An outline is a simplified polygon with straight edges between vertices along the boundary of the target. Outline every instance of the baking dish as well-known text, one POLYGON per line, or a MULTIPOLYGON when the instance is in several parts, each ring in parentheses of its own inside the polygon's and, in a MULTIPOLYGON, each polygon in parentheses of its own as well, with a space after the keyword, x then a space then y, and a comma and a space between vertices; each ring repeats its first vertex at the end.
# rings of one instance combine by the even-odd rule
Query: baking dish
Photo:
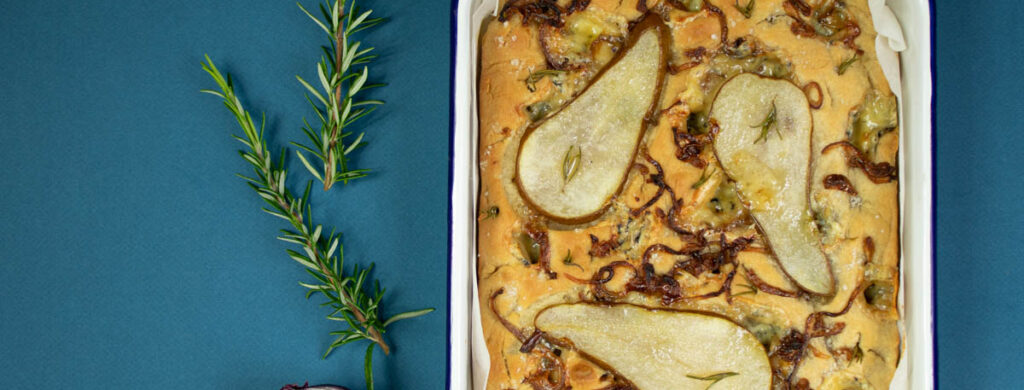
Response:
MULTIPOLYGON (((901 271, 902 275, 901 302, 906 347, 890 389, 930 389, 934 387, 933 362, 932 263, 932 144, 931 109, 932 93, 930 59, 931 55, 929 5, 926 0, 889 0, 884 2, 902 28, 905 48, 893 62, 898 65, 900 77, 887 73, 890 79, 899 79, 900 111, 902 126, 899 161, 902 244, 901 271)), ((498 0, 456 0, 453 4, 453 49, 452 98, 450 238, 449 331, 450 343, 448 389, 482 389, 488 359, 479 322, 479 306, 476 300, 476 214, 478 188, 477 151, 477 108, 476 95, 479 33, 483 22, 495 9, 498 0)), ((874 9, 883 5, 883 0, 871 1, 877 24, 886 15, 874 9)), ((893 42, 892 46, 899 49, 903 42, 893 42)))

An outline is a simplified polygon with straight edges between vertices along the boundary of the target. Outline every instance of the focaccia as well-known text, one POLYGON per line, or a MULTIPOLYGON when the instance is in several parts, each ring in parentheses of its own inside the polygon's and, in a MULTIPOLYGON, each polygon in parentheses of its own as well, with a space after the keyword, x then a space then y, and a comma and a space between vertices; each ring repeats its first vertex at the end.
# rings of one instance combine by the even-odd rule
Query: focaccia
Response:
POLYGON ((903 351, 898 303, 900 254, 897 155, 899 131, 896 102, 875 55, 875 32, 866 0, 507 0, 484 26, 480 37, 478 278, 483 328, 490 360, 486 389, 887 389, 903 351))

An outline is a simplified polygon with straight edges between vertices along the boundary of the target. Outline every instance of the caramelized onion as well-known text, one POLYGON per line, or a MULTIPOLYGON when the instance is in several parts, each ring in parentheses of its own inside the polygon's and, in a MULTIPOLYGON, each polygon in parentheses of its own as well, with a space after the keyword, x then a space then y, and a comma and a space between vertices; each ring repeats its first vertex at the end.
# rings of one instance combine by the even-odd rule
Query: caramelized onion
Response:
POLYGON ((538 263, 544 272, 547 274, 550 279, 554 279, 557 277, 557 273, 553 272, 550 267, 550 244, 547 231, 539 227, 532 225, 528 225, 526 228, 526 232, 533 241, 539 245, 539 252, 538 263))
POLYGON ((519 351, 523 353, 528 353, 534 349, 539 341, 544 337, 544 333, 541 331, 535 329, 529 338, 524 342, 519 351))
POLYGON ((488 304, 491 311, 502 325, 521 342, 526 342, 527 338, 521 330, 503 317, 501 315, 496 308, 495 301, 498 296, 504 293, 504 288, 500 288, 493 292, 489 298, 488 304))
POLYGON ((808 100, 809 106, 814 109, 818 109, 823 105, 824 96, 820 85, 816 82, 813 81, 808 83, 802 88, 808 100), (817 97, 811 97, 815 95, 817 97))
POLYGON ((897 168, 887 162, 873 163, 859 150, 852 144, 847 141, 838 141, 825 146, 822 151, 823 154, 837 148, 844 149, 848 167, 861 169, 874 183, 878 184, 887 183, 897 178, 897 168))
POLYGON ((670 64, 668 68, 668 74, 675 75, 683 71, 688 70, 702 63, 698 61, 691 61, 681 64, 670 64))
POLYGON ((716 15, 720 22, 721 34, 720 39, 722 46, 728 46, 728 27, 727 20, 724 14, 721 9, 713 5, 706 0, 704 0, 704 9, 710 13, 716 15))
POLYGON ((786 0, 783 6, 786 13, 793 21, 790 27, 792 33, 798 36, 822 39, 828 43, 839 42, 858 53, 863 51, 855 44, 855 39, 860 35, 861 31, 857 22, 853 19, 853 15, 842 7, 837 7, 835 1, 821 2, 813 7, 801 0, 786 0))
MULTIPOLYGON (((630 211, 631 216, 636 217, 638 216, 659 200, 666 190, 667 185, 664 181, 664 171, 661 166, 657 161, 650 157, 646 149, 642 149, 642 154, 649 163, 656 168, 657 173, 653 174, 648 178, 648 182, 656 185, 658 189, 654 196, 640 207, 630 211)), ((647 170, 646 166, 640 165, 641 174, 646 174, 647 170)))
POLYGON ((709 242, 703 237, 703 233, 694 236, 697 241, 677 250, 663 244, 655 244, 645 249, 640 267, 623 260, 616 261, 602 267, 587 280, 583 280, 567 275, 568 279, 574 282, 592 285, 593 297, 598 301, 609 302, 624 298, 630 292, 638 292, 648 296, 661 298, 662 303, 666 306, 681 300, 697 300, 710 298, 725 294, 727 301, 731 303, 731 284, 736 273, 735 262, 736 255, 753 241, 753 237, 740 237, 730 243, 722 232, 719 237, 718 251, 708 250, 709 242), (718 273, 724 264, 734 264, 733 268, 726 277, 721 288, 713 292, 692 296, 683 296, 681 287, 674 277, 680 271, 688 272, 697 277, 707 272, 718 273), (677 262, 667 274, 657 274, 649 259, 658 252, 689 256, 689 260, 677 262), (616 268, 627 268, 633 271, 633 275, 626 284, 624 290, 616 292, 610 290, 604 285, 614 279, 616 268))
POLYGON ((865 254, 866 260, 869 263, 873 261, 875 250, 875 246, 872 237, 866 236, 863 242, 863 250, 865 254))
POLYGON ((524 381, 532 386, 536 390, 564 390, 572 387, 567 387, 566 381, 567 375, 564 365, 559 356, 549 350, 544 350, 542 354, 540 367, 528 376, 524 381))
POLYGON ((617 233, 612 233, 608 240, 601 241, 594 234, 590 234, 591 247, 587 254, 593 257, 607 257, 613 250, 619 246, 617 233))
POLYGON ((677 74, 682 71, 690 69, 701 64, 707 51, 705 47, 702 46, 685 51, 685 54, 691 61, 681 64, 670 65, 668 72, 673 75, 677 74))
POLYGON ((674 141, 677 147, 676 152, 676 156, 678 160, 685 162, 697 168, 702 169, 707 166, 707 162, 700 157, 704 147, 710 143, 710 138, 706 134, 700 135, 692 135, 687 131, 683 131, 679 128, 673 127, 674 141))
POLYGON ((858 193, 848 178, 843 175, 837 174, 829 174, 823 180, 824 188, 829 189, 842 191, 852 195, 856 196, 858 193))
POLYGON ((504 22, 508 20, 512 12, 521 14, 523 26, 531 22, 559 27, 564 24, 562 10, 557 4, 555 0, 511 0, 501 9, 498 16, 500 21, 504 22))
POLYGON ((825 337, 840 333, 845 327, 845 323, 840 322, 830 326, 824 324, 824 317, 837 317, 846 314, 852 306, 853 303, 863 288, 863 283, 857 285, 851 294, 849 299, 842 310, 838 312, 816 312, 811 314, 807 319, 805 323, 805 331, 809 338, 825 337))
POLYGON ((559 7, 556 0, 510 0, 503 6, 498 15, 500 21, 504 22, 508 20, 513 12, 521 15, 523 25, 533 22, 543 25, 547 25, 555 27, 561 27, 564 23, 564 16, 586 9, 591 0, 573 0, 569 6, 564 9, 559 7))
MULTIPOLYGON (((696 277, 706 272, 718 272, 721 267, 726 264, 734 264, 737 254, 741 251, 753 241, 753 237, 741 237, 736 239, 731 242, 727 241, 724 233, 721 233, 719 239, 719 251, 710 251, 702 249, 697 249, 689 253, 691 259, 681 263, 677 263, 674 269, 684 271, 696 277)), ((708 244, 701 234, 697 234, 698 239, 697 244, 702 248, 706 248, 708 244)))
POLYGON ((841 333, 845 328, 845 323, 839 322, 829 326, 823 322, 825 317, 838 317, 847 313, 864 286, 860 283, 855 287, 843 309, 837 312, 815 312, 808 316, 805 322, 805 328, 803 333, 792 328, 780 341, 778 345, 774 348, 769 357, 772 363, 774 378, 783 384, 782 389, 806 388, 805 379, 801 379, 794 385, 793 380, 806 351, 810 340, 815 338, 832 336, 841 333), (790 366, 789 374, 785 376, 782 375, 783 364, 790 366))
POLYGON ((789 5, 796 9, 801 14, 805 16, 810 16, 811 12, 811 7, 807 4, 801 0, 787 0, 785 5, 789 5))
POLYGON ((637 0, 636 7, 635 7, 637 11, 638 11, 642 14, 646 14, 649 10, 647 6, 647 0, 637 0))
POLYGON ((766 282, 750 269, 746 269, 746 276, 749 283, 760 291, 773 295, 790 298, 796 297, 798 294, 795 292, 782 289, 772 285, 766 282))

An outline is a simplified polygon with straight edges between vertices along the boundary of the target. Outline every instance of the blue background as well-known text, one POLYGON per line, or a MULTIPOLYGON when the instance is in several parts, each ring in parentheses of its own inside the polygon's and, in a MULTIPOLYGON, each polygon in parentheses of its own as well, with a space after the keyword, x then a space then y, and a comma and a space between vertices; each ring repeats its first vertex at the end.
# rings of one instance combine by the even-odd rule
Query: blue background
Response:
MULTIPOLYGON (((313 80, 323 34, 291 1, 216 0, 207 1, 0 1, 0 322, 0 388, 278 389, 286 383, 329 382, 363 389, 362 360, 366 344, 341 349, 326 360, 319 359, 338 324, 325 319, 317 299, 307 303, 297 282, 309 277, 283 253, 288 244, 273 239, 283 222, 259 211, 262 202, 234 173, 250 171, 235 152, 241 145, 228 136, 240 130, 217 98, 197 92, 215 85, 199 66, 205 52, 237 78, 243 100, 254 112, 267 111, 270 139, 278 146, 300 138, 301 116, 313 116, 294 75, 313 80)), ((386 337, 396 347, 390 359, 377 358, 376 377, 381 389, 436 389, 444 387, 446 364, 447 230, 449 107, 449 6, 436 1, 362 1, 391 20, 364 37, 383 56, 371 70, 371 78, 391 84, 373 95, 389 103, 363 123, 370 145, 357 154, 356 165, 373 169, 373 176, 315 197, 316 219, 343 232, 347 261, 379 264, 375 274, 388 286, 384 314, 425 307, 439 309, 428 316, 395 323, 386 337)), ((292 188, 301 188, 306 177, 293 157, 292 188)))
POLYGON ((1024 294, 1022 249, 1024 238, 1024 151, 1024 80, 1022 76, 1024 27, 1019 18, 1024 14, 1024 1, 991 1, 971 7, 962 2, 937 1, 935 23, 936 98, 935 103, 935 197, 936 201, 935 264, 938 384, 945 389, 1013 389, 1023 387, 1017 376, 1023 367, 1024 339, 1020 330, 1024 317, 1024 294))
MULTIPOLYGON (((214 97, 200 96, 196 90, 214 86, 198 66, 203 54, 209 52, 223 69, 236 74, 245 103, 255 111, 267 111, 272 142, 281 145, 300 136, 297 124, 308 111, 293 75, 313 76, 318 32, 290 1, 222 1, 118 2, 0 1, 0 327, 0 387, 143 388, 275 389, 290 382, 332 382, 362 388, 361 347, 342 349, 326 360, 318 359, 335 325, 323 319, 323 310, 302 298, 302 270, 283 255, 285 244, 272 239, 281 223, 257 211, 261 203, 234 174, 248 169, 234 152, 240 145, 227 136, 238 129, 214 97)), ((1024 79, 1021 75, 1024 2, 1004 1, 966 9, 958 2, 940 2, 935 9, 935 139, 937 380, 941 388, 1017 388, 1023 343, 1018 328, 1024 317, 1019 244, 1024 241, 1024 164, 1022 118, 1024 79)), ((368 4, 392 21, 364 37, 384 56, 372 69, 372 78, 391 84, 374 95, 389 102, 364 123, 370 145, 356 156, 356 165, 374 169, 371 177, 315 198, 318 220, 343 230, 348 260, 379 263, 377 274, 389 288, 384 310, 389 313, 432 305, 438 312, 394 325, 387 338, 397 347, 391 359, 376 359, 378 386, 399 389, 442 388, 445 373, 449 32, 449 5, 430 1, 374 1, 368 4)))

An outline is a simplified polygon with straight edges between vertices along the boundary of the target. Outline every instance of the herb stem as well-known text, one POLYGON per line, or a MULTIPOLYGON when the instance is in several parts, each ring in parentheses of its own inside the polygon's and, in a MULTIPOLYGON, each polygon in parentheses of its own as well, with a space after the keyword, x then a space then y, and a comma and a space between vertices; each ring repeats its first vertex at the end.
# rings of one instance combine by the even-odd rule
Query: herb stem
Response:
MULTIPOLYGON (((386 327, 393 322, 426 314, 434 309, 426 309, 401 313, 384 320, 379 316, 379 307, 384 291, 376 280, 370 294, 364 290, 364 283, 368 280, 372 265, 363 269, 355 264, 347 275, 343 266, 343 248, 340 243, 340 235, 333 232, 323 236, 323 226, 313 224, 309 196, 312 180, 308 181, 302 196, 296 198, 286 187, 285 152, 276 163, 264 138, 265 118, 257 129, 252 116, 243 106, 235 93, 230 75, 223 75, 207 55, 203 68, 220 87, 220 91, 206 90, 201 91, 220 97, 233 115, 246 137, 232 136, 248 148, 238 152, 254 169, 255 177, 241 176, 270 207, 262 209, 269 214, 288 221, 294 230, 283 230, 278 239, 300 246, 303 252, 288 250, 289 257, 305 267, 307 272, 316 279, 317 283, 299 283, 308 290, 307 298, 319 292, 329 300, 325 304, 334 309, 326 318, 346 323, 348 328, 330 333, 337 337, 324 354, 325 359, 334 348, 354 341, 368 340, 370 352, 376 344, 387 356, 391 349, 383 337, 386 327)), ((367 382, 372 389, 372 370, 367 362, 367 382)))
POLYGON ((350 42, 351 35, 382 23, 383 19, 369 17, 373 11, 359 9, 352 0, 327 0, 319 7, 324 20, 315 16, 300 4, 299 8, 330 37, 329 45, 322 47, 324 52, 317 66, 319 89, 297 76, 298 80, 307 91, 307 98, 320 121, 320 129, 316 130, 307 122, 303 130, 310 141, 309 145, 292 143, 301 150, 297 153, 304 165, 314 177, 323 182, 324 190, 328 190, 339 181, 346 184, 351 180, 366 176, 368 171, 364 169, 349 169, 347 155, 365 144, 363 140, 364 133, 360 133, 350 143, 344 139, 354 134, 345 130, 355 122, 370 113, 383 102, 378 100, 355 100, 356 96, 366 90, 382 86, 382 84, 368 84, 368 63, 375 58, 372 47, 361 47, 361 42, 350 42), (322 161, 322 172, 311 165, 302 151, 312 154, 322 161))

